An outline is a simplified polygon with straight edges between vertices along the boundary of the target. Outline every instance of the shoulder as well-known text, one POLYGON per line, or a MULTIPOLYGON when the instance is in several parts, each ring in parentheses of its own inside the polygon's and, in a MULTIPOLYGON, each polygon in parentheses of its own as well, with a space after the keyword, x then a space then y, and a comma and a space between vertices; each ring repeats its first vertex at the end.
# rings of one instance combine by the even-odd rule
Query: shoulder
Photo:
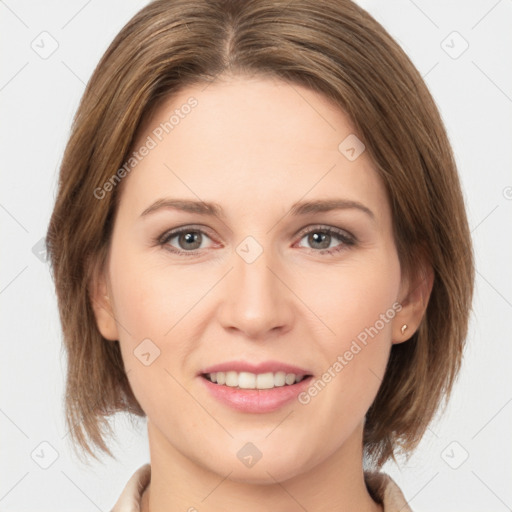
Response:
POLYGON ((142 494, 150 481, 151 473, 151 465, 148 463, 138 468, 128 481, 115 505, 110 512, 140 512, 140 506, 142 494))
POLYGON ((364 473, 365 481, 369 492, 375 500, 382 504, 384 512, 413 512, 405 498, 401 490, 393 479, 385 473, 381 472, 370 472, 368 471, 364 473))

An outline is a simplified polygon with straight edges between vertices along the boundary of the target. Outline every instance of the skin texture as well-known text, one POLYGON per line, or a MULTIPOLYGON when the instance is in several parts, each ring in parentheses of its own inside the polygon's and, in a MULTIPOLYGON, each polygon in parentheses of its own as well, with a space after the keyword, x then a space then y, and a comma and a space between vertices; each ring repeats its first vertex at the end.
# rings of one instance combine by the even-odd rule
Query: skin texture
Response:
MULTIPOLYGON (((347 116, 316 92, 267 78, 222 77, 209 86, 188 87, 159 108, 145 126, 135 147, 141 146, 154 129, 193 95, 199 103, 125 178, 107 266, 94 282, 94 308, 99 329, 107 340, 119 340, 129 382, 148 419, 152 480, 143 500, 142 510, 255 511, 274 510, 287 511, 381 510, 366 491, 362 466, 362 434, 365 414, 377 394, 392 344, 406 341, 415 331, 426 308, 429 286, 403 277, 392 234, 392 219, 386 192, 365 151, 352 163, 337 149, 341 141, 354 132, 347 116), (256 363, 272 359, 300 366, 319 378, 351 345, 361 331, 371 326, 398 301, 403 307, 307 406, 295 401, 272 413, 252 414, 236 411, 210 397, 198 373, 203 367, 229 360, 241 360, 256 363), (195 256, 174 254, 154 241, 168 230, 185 226, 203 230, 202 243, 195 256), (165 208, 141 217, 141 213, 157 200, 167 197, 217 202, 226 211, 223 219, 165 208), (287 215, 293 202, 329 198, 341 198, 362 203, 373 212, 374 218, 355 208, 296 216, 287 215), (333 236, 326 246, 342 250, 327 255, 304 229, 320 224, 316 232, 331 226, 352 234, 358 240, 350 246, 333 236), (160 349, 160 355, 147 367, 134 354, 135 348, 147 337, 160 349), (252 236, 264 251, 250 265, 235 250, 247 236, 252 236), (236 454, 248 441, 257 446, 263 457, 250 469, 240 462, 236 454)), ((188 242, 176 236, 166 244, 186 253, 188 242)))

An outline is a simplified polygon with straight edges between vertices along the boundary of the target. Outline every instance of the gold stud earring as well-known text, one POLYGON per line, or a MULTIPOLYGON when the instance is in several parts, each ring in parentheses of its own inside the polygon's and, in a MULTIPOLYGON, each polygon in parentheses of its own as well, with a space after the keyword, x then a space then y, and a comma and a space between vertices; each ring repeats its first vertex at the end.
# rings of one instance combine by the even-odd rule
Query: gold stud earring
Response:
POLYGON ((403 324, 401 328, 401 334, 403 335, 405 331, 406 331, 408 327, 407 324, 403 324))

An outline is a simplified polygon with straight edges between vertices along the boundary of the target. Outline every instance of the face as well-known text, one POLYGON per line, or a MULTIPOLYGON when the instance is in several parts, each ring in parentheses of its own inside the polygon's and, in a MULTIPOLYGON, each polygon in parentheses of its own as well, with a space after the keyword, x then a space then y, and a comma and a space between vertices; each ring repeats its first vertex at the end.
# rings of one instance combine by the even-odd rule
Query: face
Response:
POLYGON ((162 106, 145 125, 134 148, 151 147, 124 180, 106 271, 107 290, 114 322, 109 315, 97 321, 105 338, 118 339, 130 384, 147 417, 153 436, 168 453, 176 453, 204 469, 239 480, 255 482, 289 478, 306 471, 342 452, 349 441, 361 435, 364 418, 378 390, 393 342, 399 341, 402 287, 399 261, 393 239, 390 208, 385 190, 366 151, 357 156, 361 146, 354 146, 354 130, 347 117, 324 97, 302 87, 268 79, 231 78, 185 89, 162 106))

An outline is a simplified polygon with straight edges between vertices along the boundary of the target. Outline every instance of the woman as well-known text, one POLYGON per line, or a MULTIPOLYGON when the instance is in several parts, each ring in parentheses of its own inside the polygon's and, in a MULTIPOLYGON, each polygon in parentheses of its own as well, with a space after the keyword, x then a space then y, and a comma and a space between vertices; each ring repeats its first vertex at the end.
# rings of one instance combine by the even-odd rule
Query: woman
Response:
POLYGON ((411 454, 444 397, 448 396, 460 366, 472 296, 473 262, 470 237, 454 159, 439 113, 418 71, 384 29, 363 10, 347 0, 248 1, 156 0, 140 11, 121 31, 102 58, 85 91, 61 167, 59 190, 47 237, 68 357, 67 420, 77 445, 94 457, 93 445, 110 454, 104 438, 108 415, 122 410, 147 418, 151 462, 134 472, 113 511, 204 510, 410 510, 398 486, 379 468, 397 452, 411 454))

